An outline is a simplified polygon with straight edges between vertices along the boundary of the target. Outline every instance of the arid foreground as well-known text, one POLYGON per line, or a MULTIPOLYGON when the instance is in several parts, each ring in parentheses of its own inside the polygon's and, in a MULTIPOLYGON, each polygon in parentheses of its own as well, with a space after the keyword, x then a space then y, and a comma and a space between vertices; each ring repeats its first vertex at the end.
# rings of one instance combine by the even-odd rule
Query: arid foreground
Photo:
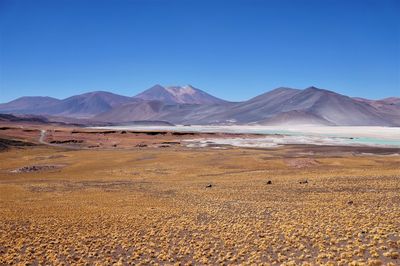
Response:
POLYGON ((141 137, 136 134, 116 132, 106 136, 109 146, 101 144, 106 134, 89 133, 98 142, 84 149, 79 146, 87 141, 81 133, 75 133, 81 140, 67 142, 78 147, 63 147, 66 133, 60 130, 58 139, 53 135, 40 136, 41 131, 36 128, 23 131, 6 127, 0 134, 5 149, 0 154, 0 264, 103 264, 174 264, 181 265, 218 264, 313 265, 317 264, 344 265, 400 265, 400 158, 398 149, 310 146, 288 146, 271 149, 209 148, 188 148, 181 145, 174 135, 158 135, 142 137, 147 141, 161 143, 160 145, 131 145, 129 140, 141 137), (34 146, 8 141, 11 137, 32 142, 34 146), (44 145, 52 140, 55 146, 44 145), (164 138, 170 144, 161 144, 164 138))

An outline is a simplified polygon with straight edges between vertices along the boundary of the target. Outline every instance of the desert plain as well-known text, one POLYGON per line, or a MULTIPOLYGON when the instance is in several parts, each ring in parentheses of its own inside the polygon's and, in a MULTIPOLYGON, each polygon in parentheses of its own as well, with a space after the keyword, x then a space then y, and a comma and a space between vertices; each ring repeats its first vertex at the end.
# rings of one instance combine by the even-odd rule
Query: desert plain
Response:
POLYGON ((56 126, 7 124, 0 127, 0 265, 331 265, 400 265, 400 148, 309 145, 286 145, 263 149, 236 147, 227 145, 204 147, 186 147, 184 141, 201 137, 224 138, 225 134, 113 131, 56 126))

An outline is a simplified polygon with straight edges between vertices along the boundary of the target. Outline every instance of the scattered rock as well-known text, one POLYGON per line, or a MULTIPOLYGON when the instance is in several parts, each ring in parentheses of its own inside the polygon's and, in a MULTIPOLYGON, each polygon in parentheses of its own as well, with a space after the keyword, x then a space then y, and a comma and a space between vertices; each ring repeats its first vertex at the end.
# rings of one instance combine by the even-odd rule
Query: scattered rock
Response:
POLYGON ((348 201, 347 204, 352 205, 353 203, 353 201, 348 201))
POLYGON ((92 145, 88 146, 88 148, 97 148, 101 146, 98 145, 92 145))
POLYGON ((59 165, 34 165, 30 166, 25 166, 11 171, 11 172, 16 173, 25 173, 43 171, 48 170, 52 170, 61 168, 61 166, 59 165))
POLYGON ((165 144, 176 145, 180 145, 181 143, 177 141, 164 141, 166 142, 162 142, 161 144, 165 144))
POLYGON ((207 184, 205 188, 212 188, 212 184, 208 184, 208 186, 207 184))
POLYGON ((158 145, 157 147, 162 148, 167 148, 172 146, 168 144, 160 144, 162 145, 158 145))
POLYGON ((308 180, 302 180, 304 181, 299 181, 299 184, 308 184, 308 180))
POLYGON ((70 139, 68 140, 55 140, 49 142, 52 144, 74 144, 83 143, 83 140, 70 139))
POLYGON ((272 184, 272 182, 273 181, 269 180, 267 182, 268 186, 270 184, 272 184))
POLYGON ((139 143, 141 144, 136 144, 135 147, 146 147, 149 145, 145 144, 139 143))

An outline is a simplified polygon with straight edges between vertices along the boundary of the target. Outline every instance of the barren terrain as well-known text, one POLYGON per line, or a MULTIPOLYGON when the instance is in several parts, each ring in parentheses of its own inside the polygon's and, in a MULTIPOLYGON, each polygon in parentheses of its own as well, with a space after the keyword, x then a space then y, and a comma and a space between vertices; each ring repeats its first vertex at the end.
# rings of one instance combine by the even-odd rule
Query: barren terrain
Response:
POLYGON ((0 155, 0 264, 109 264, 212 265, 218 264, 313 265, 400 265, 400 164, 399 149, 389 148, 317 146, 309 145, 287 145, 271 149, 247 149, 227 146, 198 148, 189 148, 182 145, 181 140, 197 138, 202 134, 150 134, 139 132, 99 131, 77 128, 59 128, 25 124, 23 128, 5 124, 0 132, 3 148, 0 155))

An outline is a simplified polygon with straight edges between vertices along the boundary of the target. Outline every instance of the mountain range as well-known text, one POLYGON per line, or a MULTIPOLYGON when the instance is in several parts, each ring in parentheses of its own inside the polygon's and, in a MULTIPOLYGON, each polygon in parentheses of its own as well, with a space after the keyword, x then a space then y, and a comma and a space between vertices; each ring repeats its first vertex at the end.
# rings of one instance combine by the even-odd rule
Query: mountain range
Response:
POLYGON ((72 96, 62 100, 49 97, 22 97, 7 103, 0 104, 0 113, 39 115, 51 117, 72 118, 77 118, 95 122, 127 123, 135 121, 165 121, 177 124, 230 124, 289 125, 301 124, 318 125, 377 126, 400 126, 400 98, 392 97, 380 100, 372 100, 361 98, 354 98, 339 94, 328 90, 311 87, 302 90, 282 87, 278 88, 242 102, 231 102, 220 99, 190 85, 165 87, 156 85, 133 97, 124 96, 104 91, 98 91, 72 96))

